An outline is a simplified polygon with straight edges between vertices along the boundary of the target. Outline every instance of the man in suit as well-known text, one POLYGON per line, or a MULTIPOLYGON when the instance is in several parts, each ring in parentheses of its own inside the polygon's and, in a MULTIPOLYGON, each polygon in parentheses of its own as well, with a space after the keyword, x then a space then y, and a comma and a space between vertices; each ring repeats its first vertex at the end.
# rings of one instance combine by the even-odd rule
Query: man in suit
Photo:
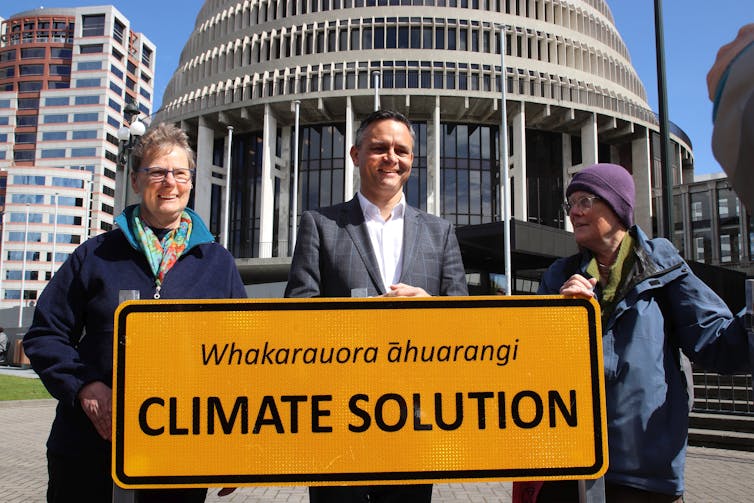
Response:
MULTIPOLYGON (((340 297, 363 296, 406 297, 441 295, 459 296, 468 294, 464 270, 459 247, 451 224, 445 220, 407 205, 402 187, 409 178, 413 161, 414 134, 410 122, 400 113, 389 111, 376 111, 365 118, 357 132, 350 154, 355 166, 359 168, 360 188, 355 197, 349 201, 331 207, 303 212, 285 294, 286 297, 340 297)), ((330 502, 430 502, 432 485, 418 485, 327 487, 312 487, 309 491, 311 503, 330 502)))

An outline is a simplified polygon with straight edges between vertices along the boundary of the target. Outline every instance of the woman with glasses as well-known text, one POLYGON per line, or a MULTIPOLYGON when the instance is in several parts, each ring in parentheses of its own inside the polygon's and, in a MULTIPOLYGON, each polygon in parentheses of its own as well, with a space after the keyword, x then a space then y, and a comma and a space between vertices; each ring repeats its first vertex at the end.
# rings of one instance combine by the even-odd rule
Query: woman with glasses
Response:
MULTIPOLYGON (((684 468, 688 433, 689 393, 686 378, 681 368, 681 351, 702 368, 721 373, 749 372, 751 368, 743 311, 735 317, 719 297, 692 272, 672 244, 666 239, 650 239, 632 222, 635 193, 633 178, 621 165, 597 164, 578 171, 567 188, 565 208, 573 225, 573 235, 580 249, 577 255, 557 260, 545 273, 539 288, 541 294, 560 294, 596 298, 601 308, 608 433, 609 467, 605 477, 607 502, 681 502, 684 489, 684 468)), ((516 485, 516 494, 539 491, 536 502, 579 502, 576 482, 547 482, 526 488, 516 485)))
MULTIPOLYGON (((130 181, 141 200, 116 218, 118 228, 90 239, 77 248, 56 273, 38 300, 33 323, 24 339, 24 348, 34 368, 51 394, 59 400, 47 447, 49 480, 47 498, 51 502, 86 501, 112 501, 111 456, 111 416, 113 357, 113 321, 121 290, 138 290, 142 299, 245 298, 245 289, 231 254, 217 243, 199 216, 187 207, 195 168, 195 158, 185 133, 173 125, 161 124, 148 131, 132 152, 135 168, 130 181)), ((139 502, 204 502, 207 489, 182 490, 139 490, 135 498, 139 502)))

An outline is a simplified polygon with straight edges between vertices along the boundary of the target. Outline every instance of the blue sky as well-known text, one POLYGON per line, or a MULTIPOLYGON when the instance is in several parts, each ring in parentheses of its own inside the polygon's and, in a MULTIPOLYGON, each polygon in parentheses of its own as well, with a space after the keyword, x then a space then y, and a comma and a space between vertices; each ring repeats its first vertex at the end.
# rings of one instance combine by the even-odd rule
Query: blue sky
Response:
MULTIPOLYGON (((711 152, 711 104, 708 99, 705 78, 719 47, 733 39, 741 25, 754 21, 754 8, 750 0, 663 0, 663 8, 668 106, 670 119, 684 130, 692 140, 697 174, 721 172, 711 152)), ((112 3, 129 19, 136 30, 144 33, 157 45, 157 62, 155 106, 160 104, 164 88, 177 65, 182 48, 192 30, 196 16, 202 4, 203 0, 117 0, 112 3)), ((654 0, 608 0, 618 29, 629 50, 633 64, 646 88, 650 105, 653 110, 658 111, 654 30, 654 0)), ((3 0, 0 15, 4 17, 41 6, 52 7, 66 7, 103 4, 108 2, 73 0, 3 0)))

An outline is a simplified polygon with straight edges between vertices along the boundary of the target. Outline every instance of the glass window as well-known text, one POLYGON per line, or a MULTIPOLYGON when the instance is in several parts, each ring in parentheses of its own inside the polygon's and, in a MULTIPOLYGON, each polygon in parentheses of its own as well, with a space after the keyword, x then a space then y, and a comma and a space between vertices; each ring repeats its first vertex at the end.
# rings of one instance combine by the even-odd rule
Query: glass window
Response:
POLYGON ((35 76, 44 74, 44 65, 40 64, 35 65, 20 65, 19 70, 19 76, 35 76))
POLYGON ((44 204, 44 196, 39 194, 13 194, 11 197, 11 202, 15 203, 27 204, 25 203, 33 204, 44 204))
POLYGON ((456 28, 448 28, 447 33, 447 49, 450 50, 456 50, 456 28))
POLYGON ((362 50, 372 49, 373 44, 372 43, 372 28, 362 28, 362 50))
POLYGON ((82 36, 86 37, 95 36, 103 36, 105 32, 105 14, 99 15, 82 15, 82 36))
POLYGON ((72 139, 76 140, 91 139, 97 139, 97 130, 77 130, 72 132, 72 139))
POLYGON ((87 78, 83 79, 76 79, 76 87, 78 88, 97 87, 101 86, 101 79, 97 78, 87 78))
POLYGON ((28 175, 13 175, 13 184, 23 185, 44 186, 45 184, 45 176, 28 175))
POLYGON ((410 48, 421 48, 421 27, 410 27, 410 48))
POLYGON ((63 123, 68 122, 68 114, 48 114, 43 116, 43 124, 63 123))
POLYGON ((36 47, 32 48, 21 48, 21 59, 41 59, 45 58, 45 47, 36 47))
POLYGON ((32 144, 36 142, 36 133, 15 133, 15 143, 20 144, 32 144))
POLYGON ((142 64, 148 68, 151 68, 153 51, 148 47, 144 46, 142 48, 142 64))
POLYGON ((96 70, 102 70, 102 61, 82 61, 77 63, 77 69, 81 71, 96 70))
MULTIPOLYGON (((33 126, 37 125, 37 115, 18 115, 16 121, 18 126, 33 126)), ((0 124, 8 124, 7 117, 0 117, 0 124), (2 120, 5 119, 5 121, 2 120)))
POLYGON ((50 48, 50 54, 51 58, 56 59, 72 59, 72 50, 69 48, 50 48))
POLYGON ((67 133, 64 131, 47 131, 42 133, 42 137, 43 141, 58 141, 67 139, 67 133))
POLYGON ((79 189, 83 188, 84 181, 80 179, 60 177, 52 177, 52 186, 60 187, 75 188, 79 189))
POLYGON ((385 45, 384 41, 385 35, 384 33, 385 31, 384 27, 380 26, 374 28, 374 42, 373 49, 384 49, 385 45))
POLYGON ((49 64, 49 74, 52 76, 68 76, 71 74, 71 70, 70 65, 56 64, 49 64))
POLYGON ((125 26, 122 22, 115 18, 113 30, 113 37, 118 43, 123 44, 123 38, 125 30, 125 26))
POLYGON ((45 159, 50 158, 65 158, 65 149, 61 148, 59 149, 43 149, 41 152, 41 158, 45 159))
POLYGON ((86 105, 99 104, 100 100, 100 97, 96 95, 83 95, 75 97, 75 105, 86 105))
POLYGON ((69 97, 49 97, 45 99, 45 106, 69 106, 69 97))
POLYGON ((494 221, 497 203, 497 187, 495 175, 497 163, 495 158, 497 131, 496 127, 456 124, 444 124, 440 150, 443 154, 443 170, 441 174, 441 186, 443 201, 443 216, 458 225, 478 224, 494 221))
POLYGON ((92 157, 96 156, 96 148, 71 148, 71 157, 92 157))
POLYGON ((4 51, 0 52, 0 63, 10 61, 15 61, 16 59, 16 53, 15 48, 14 50, 4 51))
POLYGON ((398 43, 397 39, 397 35, 398 29, 396 26, 388 26, 386 31, 387 35, 386 46, 388 48, 396 48, 398 43))
POLYGON ((88 54, 103 53, 103 44, 91 44, 89 45, 80 45, 80 54, 88 54))
POLYGON ((58 200, 58 204, 62 206, 80 206, 80 204, 77 205, 77 198, 68 196, 59 196, 58 200))
POLYGON ((18 83, 18 92, 34 92, 42 90, 42 81, 22 81, 18 83))
POLYGON ((18 98, 18 109, 23 110, 38 109, 39 105, 39 98, 18 98))
POLYGON ((124 77, 124 72, 118 68, 118 67, 113 64, 111 64, 111 68, 110 69, 111 73, 115 75, 117 77, 122 80, 124 77))
POLYGON ((19 161, 33 161, 35 157, 35 150, 14 150, 14 160, 19 161))

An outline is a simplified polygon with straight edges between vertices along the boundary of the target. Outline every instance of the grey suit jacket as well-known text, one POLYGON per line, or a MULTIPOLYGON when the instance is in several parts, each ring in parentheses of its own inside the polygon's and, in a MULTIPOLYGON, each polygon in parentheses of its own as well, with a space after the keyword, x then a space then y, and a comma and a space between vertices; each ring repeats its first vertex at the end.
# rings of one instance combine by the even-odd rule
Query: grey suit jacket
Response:
MULTIPOLYGON (((368 297, 385 293, 377 260, 374 254, 358 196, 349 201, 333 206, 303 213, 284 297, 350 297, 352 289, 366 288, 368 297)), ((458 243, 452 225, 448 221, 406 205, 404 217, 403 260, 400 283, 422 288, 431 295, 462 296, 468 294, 464 270, 458 243)))

